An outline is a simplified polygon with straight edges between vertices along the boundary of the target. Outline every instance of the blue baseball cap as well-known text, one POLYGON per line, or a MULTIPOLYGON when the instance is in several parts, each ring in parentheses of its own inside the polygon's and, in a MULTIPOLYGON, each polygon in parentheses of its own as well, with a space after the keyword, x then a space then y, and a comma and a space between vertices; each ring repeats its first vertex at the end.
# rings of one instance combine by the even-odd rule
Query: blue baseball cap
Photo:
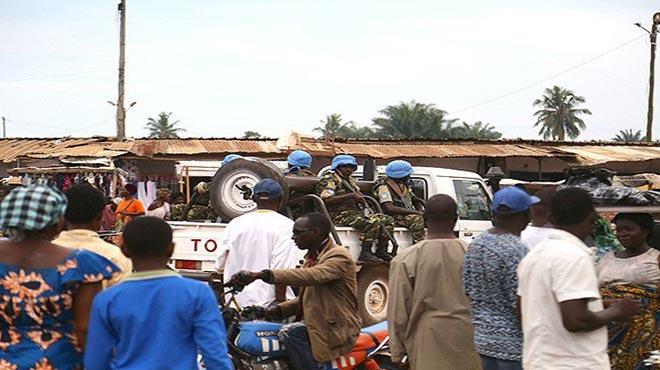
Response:
POLYGON ((412 165, 408 162, 404 160, 395 160, 388 163, 385 170, 387 176, 394 179, 401 179, 409 176, 413 173, 413 169, 412 165))
POLYGON ((339 167, 345 165, 349 165, 354 167, 355 169, 358 166, 355 157, 354 157, 350 155, 342 154, 343 155, 338 155, 336 156, 332 159, 331 168, 332 171, 336 170, 338 166, 339 167))
POLYGON ((266 178, 261 180, 254 186, 253 191, 253 197, 261 199, 275 199, 283 197, 283 189, 276 181, 266 178))
POLYGON ((302 168, 307 168, 311 167, 312 161, 312 156, 305 151, 301 150, 295 150, 288 155, 287 159, 287 163, 292 166, 296 166, 302 168))
POLYGON ((509 214, 521 212, 528 210, 531 206, 540 202, 540 198, 535 196, 531 196, 523 190, 517 187, 511 186, 496 192, 493 198, 492 211, 497 214, 509 214))

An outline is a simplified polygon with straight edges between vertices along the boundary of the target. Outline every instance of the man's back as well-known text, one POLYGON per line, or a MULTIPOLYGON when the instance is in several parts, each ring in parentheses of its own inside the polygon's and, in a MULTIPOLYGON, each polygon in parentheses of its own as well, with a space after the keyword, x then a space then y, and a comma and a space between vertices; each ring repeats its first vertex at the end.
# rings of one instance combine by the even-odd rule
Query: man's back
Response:
MULTIPOLYGON (((232 220, 223 233, 220 240, 221 247, 228 251, 227 259, 224 270, 224 278, 226 282, 236 273, 242 270, 257 271, 268 269, 279 269, 294 268, 302 255, 291 239, 293 225, 293 221, 273 211, 265 210, 257 210, 232 220)), ((275 298, 275 290, 274 286, 259 281, 246 287, 236 298, 241 306, 256 305, 269 305, 275 298)), ((288 289, 286 298, 293 298, 292 290, 288 289)))
POLYGON ((433 239, 420 242, 402 252, 394 258, 390 266, 390 299, 388 303, 388 325, 392 341, 392 352, 398 360, 406 353, 410 356, 413 369, 481 369, 481 363, 474 346, 474 332, 469 313, 469 303, 464 292, 461 273, 467 244, 457 239, 433 239))
POLYGON ((479 235, 470 245, 466 254, 463 274, 465 291, 470 301, 472 321, 475 329, 475 343, 477 350, 481 355, 509 361, 519 361, 522 353, 522 334, 515 313, 517 281, 516 274, 517 267, 527 250, 518 237, 512 234, 497 234, 489 230, 479 235))
POLYGON ((579 239, 562 230, 553 230, 546 240, 537 245, 521 262, 518 270, 519 282, 518 294, 521 298, 524 339, 524 355, 523 361, 525 369, 537 370, 544 369, 588 369, 592 370, 609 369, 609 363, 607 355, 607 336, 605 327, 588 332, 572 333, 565 329, 559 303, 570 300, 589 299, 588 308, 595 312, 603 309, 599 293, 592 253, 579 239))
POLYGON ((208 287, 201 283, 181 277, 173 272, 161 271, 134 274, 122 283, 99 294, 94 300, 87 340, 85 363, 87 370, 105 369, 102 364, 111 363, 111 369, 160 370, 175 370, 197 369, 196 359, 198 351, 203 355, 208 369, 231 369, 231 365, 227 357, 226 338, 222 319, 212 292, 208 287))

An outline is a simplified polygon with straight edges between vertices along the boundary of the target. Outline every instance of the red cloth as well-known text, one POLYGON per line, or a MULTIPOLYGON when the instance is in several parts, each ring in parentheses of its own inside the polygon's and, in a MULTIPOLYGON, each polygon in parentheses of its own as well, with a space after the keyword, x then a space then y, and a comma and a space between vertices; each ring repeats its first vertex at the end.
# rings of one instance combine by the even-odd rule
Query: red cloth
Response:
POLYGON ((102 214, 101 225, 101 231, 109 231, 114 230, 116 217, 115 213, 112 209, 111 204, 109 204, 105 206, 105 207, 102 214))

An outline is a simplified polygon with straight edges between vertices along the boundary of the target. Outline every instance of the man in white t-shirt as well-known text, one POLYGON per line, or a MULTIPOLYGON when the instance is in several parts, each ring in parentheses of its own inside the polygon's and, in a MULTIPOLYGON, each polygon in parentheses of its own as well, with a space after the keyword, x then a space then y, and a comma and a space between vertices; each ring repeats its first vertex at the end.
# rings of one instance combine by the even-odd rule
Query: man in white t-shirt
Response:
POLYGON ((640 302, 623 300, 611 304, 604 310, 599 290, 592 252, 581 240, 591 232, 597 216, 590 197, 586 191, 576 188, 568 188, 557 192, 553 198, 551 208, 551 219, 556 228, 540 243, 525 256, 518 267, 518 287, 519 305, 521 309, 523 333, 523 369, 528 370, 570 370, 606 370, 610 368, 607 352, 607 332, 605 326, 608 322, 628 320, 640 311, 640 302))
POLYGON ((552 198, 556 192, 556 188, 552 187, 549 187, 542 189, 535 194, 541 201, 531 207, 531 222, 521 233, 520 237, 522 242, 528 249, 532 249, 547 237, 552 231, 553 227, 549 220, 550 216, 550 210, 552 198))
MULTIPOLYGON (((278 183, 270 179, 263 179, 254 186, 253 193, 253 199, 257 205, 257 210, 238 217, 230 222, 220 236, 219 248, 223 252, 218 262, 220 271, 224 265, 224 281, 228 282, 233 275, 242 270, 255 271, 270 269, 285 269, 294 268, 300 259, 300 252, 292 240, 293 221, 277 212, 282 202, 283 190, 278 183)), ((241 307, 254 305, 265 306, 294 298, 292 290, 286 286, 272 285, 259 281, 248 286, 235 296, 241 307)))

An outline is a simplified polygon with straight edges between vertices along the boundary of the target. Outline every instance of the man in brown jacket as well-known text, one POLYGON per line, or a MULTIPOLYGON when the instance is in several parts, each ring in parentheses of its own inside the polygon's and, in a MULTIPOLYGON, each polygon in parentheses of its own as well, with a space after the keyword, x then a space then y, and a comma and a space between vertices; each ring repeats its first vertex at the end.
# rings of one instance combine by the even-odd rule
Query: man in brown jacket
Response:
POLYGON ((357 286, 355 265, 347 249, 334 243, 329 237, 330 221, 320 213, 308 213, 297 219, 293 227, 293 239, 299 249, 308 251, 303 268, 296 269, 264 270, 260 272, 241 271, 232 277, 231 281, 245 286, 258 278, 270 284, 278 284, 301 288, 298 298, 284 302, 265 311, 269 317, 289 317, 295 315, 304 322, 294 324, 281 334, 290 362, 296 370, 321 369, 319 362, 331 361, 351 351, 361 328, 357 305, 357 286))

